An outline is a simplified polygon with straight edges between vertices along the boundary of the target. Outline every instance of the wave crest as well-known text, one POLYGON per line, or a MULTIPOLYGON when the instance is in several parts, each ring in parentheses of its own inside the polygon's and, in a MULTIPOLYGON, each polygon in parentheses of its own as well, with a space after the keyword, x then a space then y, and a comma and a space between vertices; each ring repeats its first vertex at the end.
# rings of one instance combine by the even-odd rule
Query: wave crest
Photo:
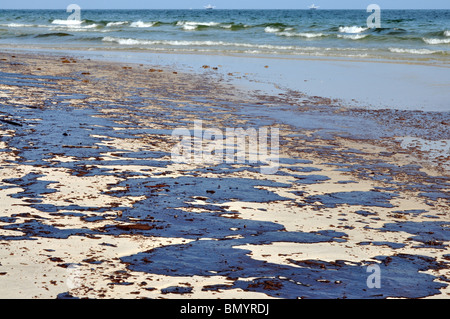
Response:
POLYGON ((52 21, 52 24, 61 25, 74 26, 74 25, 78 26, 82 24, 85 21, 79 20, 64 20, 56 19, 52 21))
POLYGON ((443 44, 450 44, 450 39, 446 39, 428 38, 423 38, 423 41, 428 44, 434 45, 443 44))
POLYGON ((186 21, 177 21, 176 25, 178 26, 182 26, 183 29, 189 31, 195 30, 199 28, 200 27, 213 27, 218 26, 221 24, 217 22, 206 22, 186 21))
POLYGON ((436 51, 425 49, 411 49, 393 48, 389 48, 389 51, 395 53, 404 53, 415 54, 424 55, 437 53, 440 51, 436 51))
POLYGON ((158 23, 154 22, 144 22, 140 20, 135 22, 134 22, 130 24, 130 27, 137 28, 147 28, 155 26, 158 23))
POLYGON ((322 33, 300 33, 292 32, 284 31, 286 32, 281 32, 277 34, 281 36, 292 37, 296 37, 313 38, 322 37, 325 35, 322 33))
POLYGON ((120 21, 116 22, 110 22, 105 25, 108 27, 115 26, 124 25, 130 23, 127 21, 120 21))
POLYGON ((269 26, 265 27, 264 31, 267 33, 276 33, 281 31, 281 29, 274 27, 269 26))
POLYGON ((338 30, 339 30, 340 33, 345 33, 354 34, 361 33, 369 29, 369 28, 362 27, 356 26, 340 26, 338 30))
POLYGON ((26 24, 10 23, 11 24, 3 25, 1 26, 6 26, 10 28, 19 27, 32 27, 35 25, 26 24))
POLYGON ((369 35, 367 34, 347 34, 339 35, 338 33, 337 37, 340 38, 354 40, 358 40, 363 39, 369 35))

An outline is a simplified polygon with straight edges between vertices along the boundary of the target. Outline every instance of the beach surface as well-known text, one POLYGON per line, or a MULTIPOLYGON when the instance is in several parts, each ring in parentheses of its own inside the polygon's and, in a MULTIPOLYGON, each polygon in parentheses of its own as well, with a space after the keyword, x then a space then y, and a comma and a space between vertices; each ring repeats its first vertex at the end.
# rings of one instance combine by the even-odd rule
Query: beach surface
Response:
MULTIPOLYGON (((163 65, 131 58, 128 63, 66 53, 40 54, 8 50, 0 54, 0 298, 392 298, 450 298, 450 243, 449 144, 450 114, 443 103, 430 111, 425 108, 384 108, 344 103, 348 96, 321 96, 284 87, 276 90, 261 79, 213 62, 194 63, 188 68, 175 64, 163 65), (279 168, 271 175, 261 171, 262 163, 175 163, 171 154, 179 140, 171 135, 178 128, 191 131, 200 119, 204 128, 279 128, 279 168), (371 287, 372 269, 378 269, 380 287, 371 287)), ((257 60, 260 71, 285 72, 266 61, 257 60)), ((315 81, 318 75, 313 72, 300 81, 315 81)), ((340 68, 344 64, 328 61, 340 68)))

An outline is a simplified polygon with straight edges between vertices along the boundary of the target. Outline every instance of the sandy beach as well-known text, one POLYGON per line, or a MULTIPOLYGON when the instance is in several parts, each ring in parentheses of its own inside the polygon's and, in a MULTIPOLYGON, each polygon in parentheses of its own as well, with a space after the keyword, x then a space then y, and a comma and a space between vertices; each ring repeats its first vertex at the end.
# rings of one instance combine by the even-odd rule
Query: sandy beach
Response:
POLYGON ((192 298, 253 298, 450 298, 450 239, 449 112, 348 107, 336 99, 287 90, 271 94, 251 86, 239 86, 239 70, 229 70, 219 76, 224 65, 206 63, 191 70, 167 66, 99 60, 67 54, 14 53, 9 50, 0 54, 0 298, 192 298), (176 127, 191 130, 199 119, 204 128, 279 128, 279 167, 272 175, 261 172, 261 163, 176 163, 170 155, 178 141, 172 134, 176 127), (381 287, 371 287, 369 281, 374 264, 379 271, 381 287))

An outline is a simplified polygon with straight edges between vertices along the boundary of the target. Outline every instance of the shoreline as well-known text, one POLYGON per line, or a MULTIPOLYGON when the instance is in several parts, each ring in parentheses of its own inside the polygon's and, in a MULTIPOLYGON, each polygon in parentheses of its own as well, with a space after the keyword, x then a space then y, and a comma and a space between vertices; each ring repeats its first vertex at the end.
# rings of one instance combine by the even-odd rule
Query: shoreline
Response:
MULTIPOLYGON (((283 113, 292 113, 293 117, 276 116, 277 121, 300 128, 305 125, 311 129, 328 129, 335 130, 341 128, 350 138, 361 138, 362 134, 367 138, 374 140, 390 137, 395 144, 401 145, 401 151, 412 151, 419 154, 421 165, 436 167, 444 174, 450 169, 450 134, 448 128, 450 121, 450 110, 446 101, 450 100, 450 91, 435 95, 443 104, 430 109, 431 101, 427 102, 427 107, 416 108, 411 106, 403 107, 391 105, 372 105, 366 101, 357 101, 353 95, 343 98, 335 95, 342 87, 336 88, 330 96, 330 83, 335 87, 339 81, 336 80, 325 85, 312 84, 312 88, 302 87, 290 87, 287 80, 282 78, 278 73, 266 74, 268 69, 277 68, 277 64, 273 65, 268 62, 279 58, 268 59, 261 57, 244 57, 251 60, 262 61, 246 70, 235 71, 244 66, 243 64, 232 60, 216 61, 224 58, 238 59, 243 57, 214 55, 212 60, 208 59, 209 55, 149 52, 145 53, 133 52, 102 51, 42 50, 42 54, 57 57, 69 55, 77 58, 109 63, 119 63, 126 58, 128 64, 158 68, 163 67, 189 73, 202 77, 206 76, 211 80, 229 84, 233 90, 238 90, 240 96, 251 96, 257 100, 263 100, 269 105, 275 100, 278 105, 285 104, 289 107, 282 106, 283 113), (318 113, 329 112, 333 118, 335 114, 341 114, 343 119, 326 127, 321 123, 314 126, 298 118, 304 115, 313 122, 317 122, 315 114, 311 118, 307 112, 311 106, 331 106, 335 108, 331 111, 321 108, 318 113), (382 130, 378 126, 388 123, 382 130), (356 120, 347 122, 348 117, 356 120), (393 131, 385 135, 384 131, 393 131), (362 133, 360 127, 365 127, 362 133), (190 58, 196 56, 195 60, 190 58), (445 94, 449 95, 447 100, 445 94)), ((394 61, 359 61, 351 59, 316 58, 310 57, 299 61, 307 63, 312 61, 318 64, 325 63, 342 63, 350 65, 354 63, 368 65, 380 63, 390 65, 394 61)), ((412 91, 419 95, 409 97, 411 101, 426 94, 418 87, 412 88, 407 85, 407 95, 412 91)), ((442 69, 442 67, 431 64, 419 64, 415 66, 442 69)), ((393 87, 393 83, 380 78, 384 83, 384 87, 393 87)), ((412 77, 424 76, 417 69, 414 76, 410 73, 412 77)), ((399 63, 403 67, 409 67, 410 63, 399 63)), ((326 69, 320 68, 321 74, 326 73, 326 69)), ((290 71, 278 68, 276 72, 290 71)), ((397 96, 394 100, 400 101, 403 97, 397 96)), ((310 78, 299 82, 312 82, 310 78)), ((355 93, 352 89, 344 95, 355 93)), ((315 82, 323 82, 320 76, 315 82)), ((273 116, 271 109, 266 115, 273 116)), ((379 81, 375 86, 382 87, 379 81)), ((446 85, 441 83, 442 89, 446 85)))
POLYGON ((81 49, 9 48, 2 47, 3 50, 15 52, 26 52, 32 50, 46 54, 72 55, 81 58, 90 58, 102 61, 120 62, 126 59, 135 64, 154 64, 162 66, 174 67, 190 72, 200 69, 204 65, 219 66, 216 73, 236 85, 253 90, 260 90, 268 94, 274 95, 291 91, 335 100, 345 107, 375 109, 389 109, 449 112, 448 102, 450 95, 446 89, 450 84, 447 70, 450 66, 429 61, 364 59, 339 57, 289 56, 274 56, 230 55, 187 52, 179 53, 163 51, 144 51, 129 49, 123 50, 81 49))
POLYGON ((22 126, 2 122, 0 194, 2 213, 0 217, 1 297, 54 298, 68 295, 79 298, 293 298, 300 297, 323 298, 405 298, 448 297, 448 218, 449 198, 445 191, 449 183, 448 170, 442 167, 448 159, 440 158, 441 170, 437 171, 414 158, 419 152, 415 149, 401 151, 395 141, 396 131, 380 134, 378 125, 392 129, 401 123, 400 132, 410 131, 422 137, 432 130, 436 139, 445 137, 447 124, 430 127, 437 119, 417 111, 347 109, 326 98, 302 95, 297 92, 277 96, 236 87, 236 82, 218 79, 213 66, 193 72, 141 63, 119 63, 79 59, 75 56, 54 56, 0 53, 2 73, 10 76, 0 83, 2 109, 0 114, 22 126), (201 118, 207 127, 245 127, 278 126, 280 130, 280 169, 275 175, 263 175, 250 163, 235 165, 175 164, 170 160, 171 132, 176 127, 192 127, 193 120, 201 118), (365 268, 374 263, 382 266, 383 290, 367 291, 365 268), (405 286, 396 286, 400 273, 405 286), (362 123, 368 136, 360 136, 362 123), (205 260, 204 251, 213 251, 205 260), (417 128, 417 118, 424 122, 417 128))

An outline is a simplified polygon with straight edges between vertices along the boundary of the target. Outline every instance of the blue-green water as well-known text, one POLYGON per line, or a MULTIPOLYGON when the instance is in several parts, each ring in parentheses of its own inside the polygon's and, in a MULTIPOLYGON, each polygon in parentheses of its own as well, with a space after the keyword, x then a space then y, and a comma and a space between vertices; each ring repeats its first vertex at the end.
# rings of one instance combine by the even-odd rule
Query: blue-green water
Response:
POLYGON ((361 58, 414 59, 448 61, 450 46, 450 10, 381 10, 381 28, 367 28, 367 18, 371 15, 364 10, 105 10, 81 10, 81 21, 67 21, 70 14, 63 10, 0 10, 0 45, 54 48, 64 48, 114 50, 145 50, 171 52, 199 52, 217 54, 279 55, 324 56, 339 56, 361 58))

